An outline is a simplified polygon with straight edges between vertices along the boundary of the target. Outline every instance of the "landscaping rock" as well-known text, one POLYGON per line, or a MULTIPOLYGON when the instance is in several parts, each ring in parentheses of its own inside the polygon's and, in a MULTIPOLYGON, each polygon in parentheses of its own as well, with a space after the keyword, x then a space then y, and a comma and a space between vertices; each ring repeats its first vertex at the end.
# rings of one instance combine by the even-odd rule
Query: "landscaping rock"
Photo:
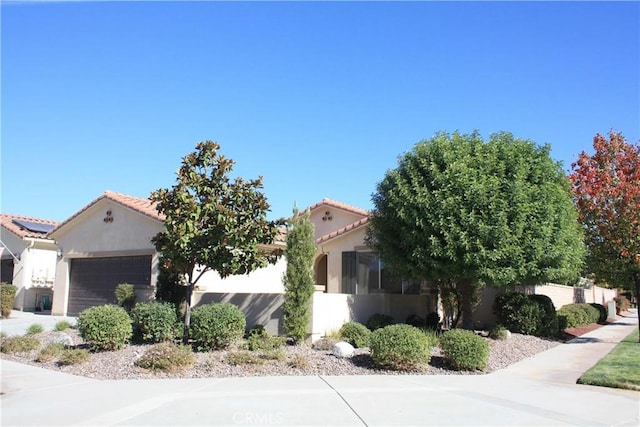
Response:
POLYGON ((48 334, 44 340, 44 344, 47 345, 53 343, 57 343, 62 344, 66 347, 70 347, 74 345, 74 342, 72 337, 66 333, 55 331, 57 332, 52 332, 48 334))
POLYGON ((353 356, 355 350, 353 346, 346 342, 342 341, 337 343, 333 347, 333 355, 339 358, 344 358, 353 356))

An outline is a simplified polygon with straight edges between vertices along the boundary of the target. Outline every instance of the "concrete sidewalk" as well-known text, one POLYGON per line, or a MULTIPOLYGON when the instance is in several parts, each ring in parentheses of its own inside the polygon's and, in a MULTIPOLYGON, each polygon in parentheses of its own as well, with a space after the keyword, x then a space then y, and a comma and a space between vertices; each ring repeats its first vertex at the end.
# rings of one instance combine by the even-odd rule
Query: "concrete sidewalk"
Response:
POLYGON ((104 381, 79 377, 2 360, 1 426, 26 425, 88 426, 93 425, 181 425, 386 426, 391 425, 484 426, 611 425, 640 426, 640 392, 579 385, 574 381, 609 351, 638 325, 636 317, 624 317, 612 325, 600 328, 571 343, 563 344, 497 372, 485 375, 424 376, 420 375, 271 377, 104 381))
POLYGON ((40 312, 26 312, 14 310, 11 313, 8 319, 0 319, 0 331, 9 336, 20 335, 24 335, 29 327, 34 324, 40 324, 44 329, 46 331, 54 330, 56 324, 60 321, 68 321, 73 327, 77 322, 77 318, 64 316, 53 316, 49 314, 40 312))

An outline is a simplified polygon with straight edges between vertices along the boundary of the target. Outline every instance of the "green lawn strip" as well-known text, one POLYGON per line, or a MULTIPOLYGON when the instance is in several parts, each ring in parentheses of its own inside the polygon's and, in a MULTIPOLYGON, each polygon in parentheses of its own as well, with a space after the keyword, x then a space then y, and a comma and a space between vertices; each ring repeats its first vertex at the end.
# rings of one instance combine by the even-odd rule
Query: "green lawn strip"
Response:
POLYGON ((581 384, 636 390, 640 390, 640 354, 639 331, 636 329, 617 345, 614 349, 580 377, 577 382, 581 384))

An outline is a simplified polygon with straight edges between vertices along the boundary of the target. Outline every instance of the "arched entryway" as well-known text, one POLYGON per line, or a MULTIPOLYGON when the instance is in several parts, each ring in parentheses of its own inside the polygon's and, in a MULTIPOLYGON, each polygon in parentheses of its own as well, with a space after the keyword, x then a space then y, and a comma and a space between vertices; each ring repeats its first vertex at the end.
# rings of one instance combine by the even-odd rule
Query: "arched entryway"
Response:
POLYGON ((316 259, 314 263, 314 274, 316 290, 317 291, 327 292, 327 254, 320 254, 316 259))

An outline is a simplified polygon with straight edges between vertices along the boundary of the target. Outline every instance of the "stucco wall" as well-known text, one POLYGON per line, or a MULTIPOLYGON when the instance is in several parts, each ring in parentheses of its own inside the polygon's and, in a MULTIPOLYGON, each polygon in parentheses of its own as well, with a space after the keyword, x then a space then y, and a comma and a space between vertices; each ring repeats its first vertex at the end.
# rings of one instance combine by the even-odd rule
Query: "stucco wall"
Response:
POLYGON ((329 333, 338 330, 345 323, 349 321, 356 321, 365 323, 372 314, 379 313, 390 315, 399 323, 403 323, 410 314, 416 314, 424 318, 431 310, 431 297, 426 295, 373 294, 365 295, 358 295, 316 292, 313 297, 311 334, 312 342, 329 333))
POLYGON ((315 237, 316 239, 354 223, 364 216, 341 210, 334 207, 328 206, 325 205, 313 210, 310 215, 310 219, 315 228, 315 237), (329 213, 328 217, 326 214, 327 210, 329 213))
POLYGON ((52 311, 52 315, 65 316, 67 312, 68 304, 68 297, 69 289, 68 285, 69 281, 69 262, 65 259, 60 259, 57 264, 56 269, 56 276, 54 285, 54 289, 52 311))
POLYGON ((53 235, 66 257, 98 256, 102 254, 106 256, 116 256, 125 253, 143 250, 149 253, 156 250, 150 240, 163 229, 163 224, 158 221, 124 207, 107 199, 103 199, 74 219, 53 235), (104 222, 108 211, 111 211, 111 221, 104 222))
POLYGON ((258 269, 246 275, 236 275, 221 279, 217 272, 210 271, 206 273, 201 277, 196 284, 199 289, 203 292, 226 293, 284 293, 284 288, 282 278, 286 270, 286 258, 282 256, 277 263, 266 267, 258 269))
POLYGON ((282 320, 282 306, 284 302, 284 295, 272 293, 223 293, 201 292, 195 292, 192 296, 192 306, 195 307, 203 304, 223 302, 228 302, 238 306, 245 316, 247 323, 247 329, 257 325, 262 325, 270 333, 274 335, 283 335, 284 331, 282 320))
POLYGON ((559 285, 558 284, 547 284, 535 286, 535 294, 547 295, 551 298, 557 310, 564 305, 575 303, 598 303, 606 306, 606 302, 611 300, 617 295, 616 290, 603 288, 597 286, 593 286, 586 288, 582 288, 559 285))
POLYGON ((56 257, 56 246, 54 242, 46 239, 31 238, 23 239, 13 233, 2 229, 2 241, 14 255, 18 256, 21 260, 17 261, 5 250, 3 254, 3 259, 13 259, 14 266, 12 284, 18 288, 14 302, 14 309, 19 310, 34 311, 36 307, 36 293, 41 291, 37 288, 52 289, 55 275, 56 257))

